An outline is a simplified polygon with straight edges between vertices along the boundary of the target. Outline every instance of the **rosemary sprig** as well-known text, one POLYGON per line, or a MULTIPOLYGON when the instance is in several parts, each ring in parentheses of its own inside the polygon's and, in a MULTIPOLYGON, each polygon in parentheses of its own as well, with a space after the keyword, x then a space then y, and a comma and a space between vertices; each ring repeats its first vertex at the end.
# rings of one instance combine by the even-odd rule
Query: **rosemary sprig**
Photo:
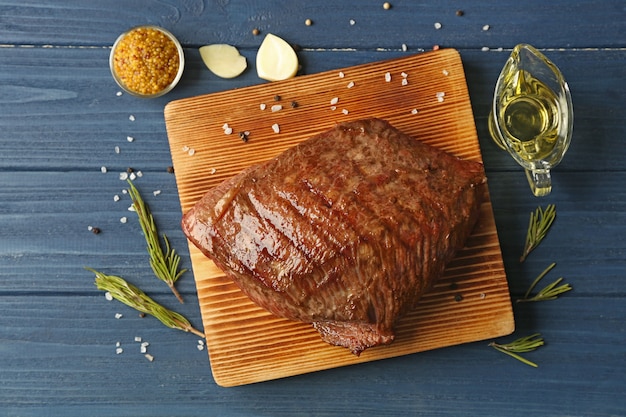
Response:
POLYGON ((141 227, 145 238, 150 259, 150 264, 155 275, 169 286, 171 290, 178 300, 182 303, 184 302, 180 294, 174 284, 187 269, 179 270, 180 257, 171 247, 166 235, 162 235, 165 247, 165 251, 161 245, 155 222, 149 208, 142 198, 139 192, 132 182, 128 179, 129 189, 129 193, 133 202, 133 207, 138 215, 139 221, 141 227))
POLYGON ((520 258, 520 262, 524 262, 527 256, 539 245, 546 235, 551 227, 556 216, 556 209, 554 204, 549 204, 544 211, 539 205, 534 213, 531 212, 524 250, 520 258))
POLYGON ((203 333, 193 327, 185 317, 178 313, 168 309, 158 303, 144 293, 143 291, 129 283, 122 278, 117 276, 107 275, 90 268, 85 268, 96 275, 95 282, 98 289, 108 292, 115 299, 141 312, 152 315, 168 327, 192 333, 203 338, 205 337, 203 333))
POLYGON ((545 344, 544 341, 538 332, 531 335, 520 338, 512 342, 505 344, 500 344, 492 341, 489 345, 497 350, 506 354, 528 365, 537 368, 537 364, 525 358, 518 354, 532 351, 545 344))
POLYGON ((557 280, 545 287, 532 297, 530 297, 530 294, 535 287, 543 277, 556 266, 556 263, 552 263, 536 278, 528 289, 523 298, 517 300, 517 302, 522 302, 543 301, 556 299, 560 295, 568 291, 572 290, 572 287, 568 284, 559 285, 563 279, 563 277, 558 278, 557 280))

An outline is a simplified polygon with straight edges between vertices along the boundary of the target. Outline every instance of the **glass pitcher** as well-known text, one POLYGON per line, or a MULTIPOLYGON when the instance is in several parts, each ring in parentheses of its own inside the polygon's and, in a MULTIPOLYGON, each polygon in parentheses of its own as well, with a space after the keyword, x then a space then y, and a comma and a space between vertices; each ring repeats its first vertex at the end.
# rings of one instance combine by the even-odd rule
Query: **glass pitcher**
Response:
POLYGON ((489 117, 489 131, 495 143, 510 154, 518 164, 525 168, 530 187, 535 196, 547 196, 551 191, 551 171, 562 159, 570 145, 573 123, 573 108, 569 88, 559 69, 538 50, 528 44, 519 44, 513 50, 501 72, 497 81, 491 111, 489 117))

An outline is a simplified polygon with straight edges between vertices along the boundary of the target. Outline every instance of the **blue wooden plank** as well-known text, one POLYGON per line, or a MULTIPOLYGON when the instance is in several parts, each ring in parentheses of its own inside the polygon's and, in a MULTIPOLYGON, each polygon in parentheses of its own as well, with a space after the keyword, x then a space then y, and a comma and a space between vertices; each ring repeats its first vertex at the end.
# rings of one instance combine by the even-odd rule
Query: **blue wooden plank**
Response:
POLYGON ((411 415, 501 415, 520 416, 528 414, 594 416, 622 415, 626 410, 621 399, 624 358, 622 345, 626 338, 624 326, 625 307, 621 299, 601 297, 565 298, 555 302, 527 305, 517 311, 518 333, 523 336, 540 329, 549 344, 526 356, 540 365, 536 370, 488 347, 486 341, 275 381, 230 389, 221 388, 213 384, 205 351, 197 351, 197 337, 163 327, 153 319, 137 317, 134 313, 99 297, 88 296, 74 297, 36 296, 30 304, 13 297, 0 297, 0 326, 7 330, 0 346, 0 408, 12 415, 79 415, 88 409, 91 416, 110 415, 113 409, 116 415, 189 415, 195 409, 210 415, 270 415, 274 416, 363 414, 384 416, 411 415), (147 361, 140 352, 135 335, 150 343, 148 350, 155 358, 154 362, 147 361), (116 355, 116 342, 120 343, 125 352, 116 355), (115 312, 125 313, 122 319, 114 319, 115 312))
MULTIPOLYGON (((201 61, 197 49, 186 49, 188 64, 181 84, 171 94, 155 100, 141 100, 125 95, 117 97, 118 88, 114 83, 107 68, 108 49, 62 49, 0 48, 0 110, 0 126, 6 126, 0 133, 0 153, 12 157, 0 159, 0 170, 48 169, 61 170, 96 170, 105 164, 113 171, 123 170, 130 166, 140 169, 163 170, 171 163, 163 118, 163 105, 174 99, 247 86, 262 82, 256 75, 254 64, 255 51, 247 51, 246 55, 251 67, 243 76, 232 80, 220 79, 210 73, 201 61), (128 143, 127 136, 132 136, 136 142, 128 143), (134 122, 129 121, 130 114, 136 117, 134 122), (114 153, 117 145, 121 153, 114 153)), ((621 170, 625 168, 626 149, 620 145, 626 130, 620 108, 626 96, 626 50, 610 51, 547 51, 548 56, 561 67, 572 89, 575 111, 574 133, 571 148, 557 171, 621 170)), ((487 120, 495 82, 509 52, 481 52, 461 51, 477 126, 487 170, 518 170, 517 164, 491 142, 487 129, 487 120)), ((411 52, 361 52, 301 51, 305 73, 313 73, 406 55, 411 52)))
POLYGON ((626 12, 620 0, 582 2, 573 7, 569 1, 490 2, 485 0, 464 4, 449 0, 434 2, 393 1, 391 10, 383 10, 381 1, 351 2, 308 1, 287 3, 278 1, 252 2, 203 2, 199 0, 159 2, 136 0, 132 2, 64 1, 41 4, 37 1, 0 3, 0 39, 8 44, 81 45, 94 46, 111 45, 118 34, 132 26, 143 24, 157 24, 172 30, 185 45, 197 45, 208 43, 229 43, 244 47, 257 47, 262 37, 251 35, 252 29, 257 28, 263 33, 275 32, 302 46, 317 48, 400 48, 403 42, 411 48, 429 48, 435 44, 459 48, 512 47, 521 41, 533 43, 540 47, 564 48, 581 47, 624 47, 626 12), (310 18, 314 23, 309 27, 303 23, 310 18), (465 11, 463 16, 455 15, 458 9, 465 11), (438 22, 443 26, 438 31, 434 25, 438 22), (487 23, 490 30, 482 30, 487 23))

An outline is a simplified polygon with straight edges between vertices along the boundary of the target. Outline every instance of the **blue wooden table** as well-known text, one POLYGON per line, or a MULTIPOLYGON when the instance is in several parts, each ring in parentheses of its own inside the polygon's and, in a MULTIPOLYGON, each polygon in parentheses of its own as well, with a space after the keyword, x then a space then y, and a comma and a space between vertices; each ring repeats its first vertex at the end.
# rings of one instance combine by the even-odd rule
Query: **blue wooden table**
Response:
POLYGON ((566 1, 432 2, 392 0, 388 11, 381 1, 220 1, 180 0, 154 1, 0 1, 0 416, 267 416, 404 415, 499 416, 626 416, 626 83, 626 4, 619 0, 574 3, 566 1), (512 297, 520 298, 533 280, 551 262, 558 263, 551 278, 562 276, 574 289, 553 302, 514 304, 516 331, 500 343, 539 331, 547 344, 525 356, 540 365, 535 369, 492 349, 485 341, 235 388, 217 387, 212 377, 206 351, 199 349, 198 337, 167 328, 117 302, 106 301, 85 266, 127 277, 163 304, 184 314, 197 327, 202 327, 192 272, 186 273, 177 285, 187 302, 181 306, 149 271, 143 238, 118 175, 130 167, 144 174, 138 181, 161 229, 183 257, 183 266, 190 267, 186 241, 179 227, 181 213, 163 116, 163 108, 170 100, 258 84, 253 60, 264 34, 272 32, 298 46, 303 75, 432 50, 435 45, 459 49, 464 65, 512 297), (512 48, 523 41, 539 48, 561 68, 570 85, 575 109, 573 142, 563 162, 554 172, 554 193, 540 200, 531 195, 521 168, 491 142, 486 125, 495 80, 512 48), (187 63, 181 83, 168 95, 151 101, 120 95, 107 67, 110 47, 120 33, 138 24, 157 24, 173 32, 183 44, 187 63), (235 80, 218 79, 204 67, 197 48, 210 42, 237 45, 251 68, 235 80), (544 242, 522 265, 518 260, 531 210, 553 202, 557 208, 557 220, 544 242), (146 360, 135 337, 145 341, 154 361, 146 360))

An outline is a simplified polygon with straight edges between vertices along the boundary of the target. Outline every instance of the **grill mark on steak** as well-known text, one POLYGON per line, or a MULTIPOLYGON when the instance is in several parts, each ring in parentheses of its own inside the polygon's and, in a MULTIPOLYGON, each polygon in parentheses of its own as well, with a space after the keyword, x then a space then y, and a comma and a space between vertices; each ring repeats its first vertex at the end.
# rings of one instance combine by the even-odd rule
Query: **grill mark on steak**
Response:
POLYGON ((393 327, 397 319, 413 308, 423 293, 444 270, 445 265, 464 244, 478 216, 480 193, 474 188, 485 181, 482 164, 460 160, 404 135, 382 120, 367 119, 342 124, 294 147, 267 163, 251 168, 207 193, 183 218, 183 228, 188 238, 230 276, 253 301, 277 316, 312 323, 326 342, 347 347, 356 354, 369 347, 392 342, 394 336, 393 327))

